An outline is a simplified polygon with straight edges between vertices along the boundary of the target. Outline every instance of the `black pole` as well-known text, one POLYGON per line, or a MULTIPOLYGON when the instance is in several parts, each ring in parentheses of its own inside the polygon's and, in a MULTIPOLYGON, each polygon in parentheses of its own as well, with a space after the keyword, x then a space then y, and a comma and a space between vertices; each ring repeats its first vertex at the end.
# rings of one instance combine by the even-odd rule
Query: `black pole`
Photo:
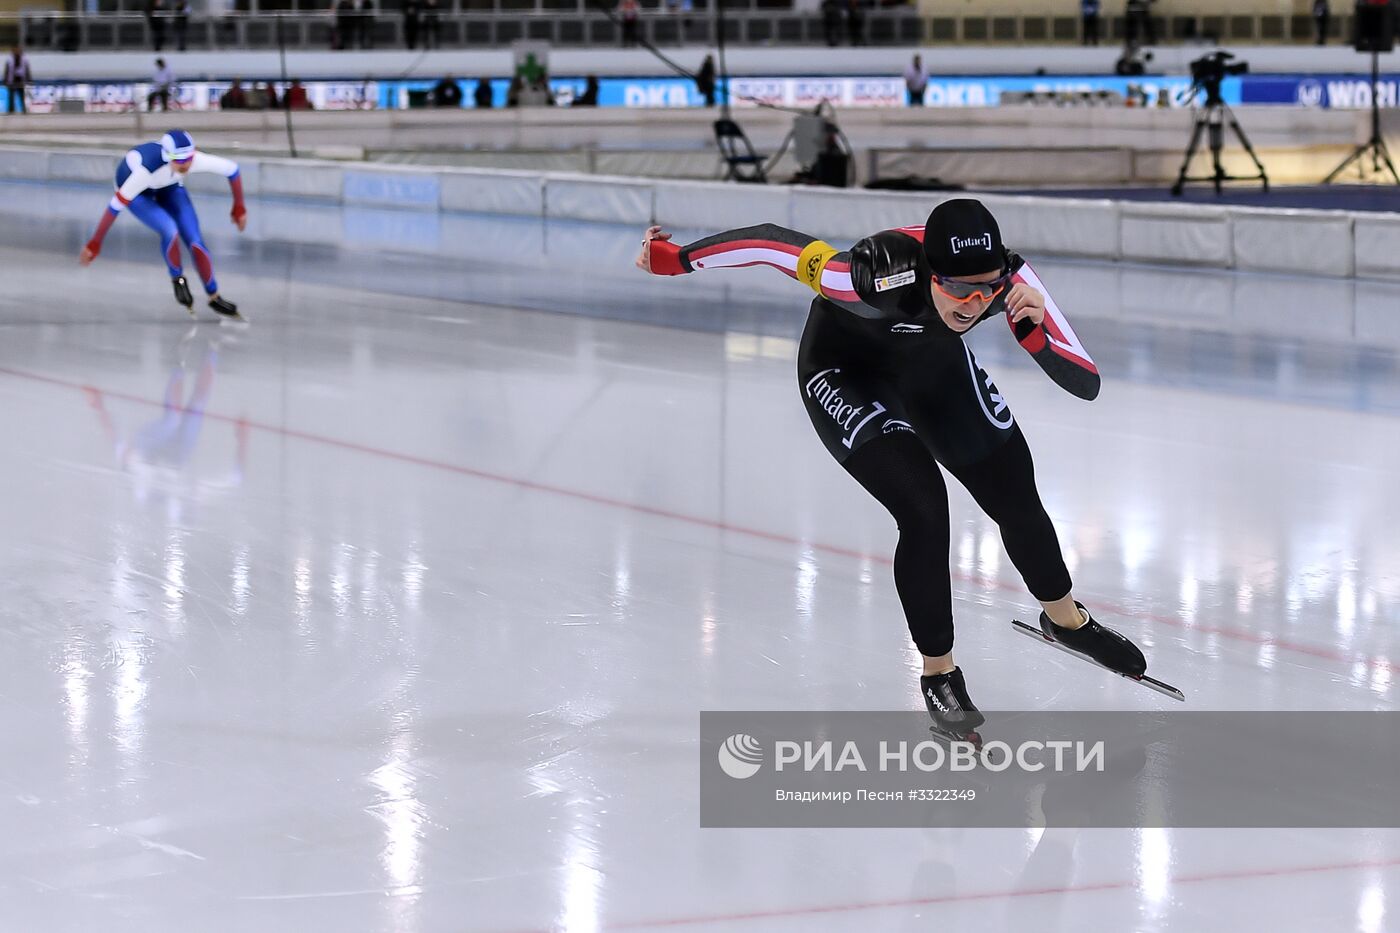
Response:
POLYGON ((1374 49, 1371 53, 1371 117, 1372 126, 1371 141, 1376 144, 1373 150, 1373 173, 1380 174, 1381 168, 1381 148, 1384 144, 1381 132, 1379 100, 1379 67, 1378 63, 1379 51, 1374 49))
POLYGON ((721 93, 721 118, 730 119, 730 99, 728 83, 729 77, 725 61, 725 42, 726 22, 724 16, 724 10, 725 0, 714 0, 717 5, 717 41, 719 61, 719 77, 721 93))
POLYGON ((279 51, 281 77, 283 86, 283 91, 281 102, 285 114, 286 130, 289 146, 291 158, 298 158, 292 124, 291 109, 288 105, 287 96, 290 85, 288 81, 286 62, 286 51, 283 27, 283 14, 275 13, 276 33, 279 51))

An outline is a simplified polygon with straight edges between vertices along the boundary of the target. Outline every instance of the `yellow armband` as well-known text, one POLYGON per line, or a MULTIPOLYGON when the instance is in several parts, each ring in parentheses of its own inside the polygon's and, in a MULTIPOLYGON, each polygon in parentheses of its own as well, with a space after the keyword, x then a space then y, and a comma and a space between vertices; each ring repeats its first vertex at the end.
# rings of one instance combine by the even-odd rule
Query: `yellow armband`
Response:
POLYGON ((829 261, 838 251, 829 244, 820 240, 815 240, 803 249, 799 255, 797 267, 797 278, 820 295, 822 272, 829 261))

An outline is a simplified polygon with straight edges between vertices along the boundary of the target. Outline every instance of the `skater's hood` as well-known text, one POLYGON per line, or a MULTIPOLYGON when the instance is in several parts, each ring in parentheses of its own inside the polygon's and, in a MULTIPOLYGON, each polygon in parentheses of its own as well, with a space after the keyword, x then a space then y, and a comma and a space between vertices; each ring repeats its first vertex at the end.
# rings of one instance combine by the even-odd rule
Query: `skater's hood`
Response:
POLYGON ((196 150, 194 141, 191 135, 185 131, 176 129, 169 131, 161 137, 160 143, 162 155, 165 161, 185 162, 193 158, 196 150))

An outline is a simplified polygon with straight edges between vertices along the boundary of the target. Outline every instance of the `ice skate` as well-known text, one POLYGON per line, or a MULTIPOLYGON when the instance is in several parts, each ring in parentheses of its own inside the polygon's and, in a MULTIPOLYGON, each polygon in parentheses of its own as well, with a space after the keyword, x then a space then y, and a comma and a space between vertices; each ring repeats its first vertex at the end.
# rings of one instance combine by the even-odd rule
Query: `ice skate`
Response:
POLYGON ((222 317, 228 319, 241 321, 245 320, 238 310, 235 304, 219 295, 216 295, 209 300, 209 307, 222 317))
POLYGON ((985 717, 979 712, 967 693, 962 671, 956 666, 952 671, 940 674, 921 676, 921 691, 934 724, 930 729, 937 734, 954 741, 969 741, 980 748, 982 741, 976 730, 985 723, 985 717))
POLYGON ((175 297, 178 303, 184 306, 189 313, 194 316, 193 303, 193 297, 189 287, 187 279, 182 275, 173 278, 172 283, 175 297))
POLYGON ((1040 616, 1038 629, 1014 619, 1012 624, 1021 632, 1173 698, 1184 702, 1185 696, 1178 688, 1146 675, 1146 659, 1136 645, 1120 633, 1097 622, 1083 605, 1076 602, 1077 607, 1087 620, 1086 624, 1077 629, 1069 629, 1058 626, 1043 611, 1040 616))

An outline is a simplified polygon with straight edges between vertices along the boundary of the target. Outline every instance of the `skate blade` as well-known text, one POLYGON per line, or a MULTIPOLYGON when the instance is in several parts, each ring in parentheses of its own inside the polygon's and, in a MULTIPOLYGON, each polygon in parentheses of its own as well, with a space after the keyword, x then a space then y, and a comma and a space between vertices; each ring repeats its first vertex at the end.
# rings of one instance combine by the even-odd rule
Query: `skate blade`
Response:
POLYGON ((958 733, 942 729, 935 725, 930 725, 929 730, 934 736, 951 743, 967 743, 973 745, 979 752, 983 747, 984 741, 979 732, 975 731, 964 733, 958 733))
POLYGON ((1012 624, 1017 631, 1093 665, 1184 703, 1185 695, 1177 688, 1146 674, 1136 677, 1116 671, 1077 651, 1049 638, 1039 629, 1017 620, 1012 619, 1012 624))

